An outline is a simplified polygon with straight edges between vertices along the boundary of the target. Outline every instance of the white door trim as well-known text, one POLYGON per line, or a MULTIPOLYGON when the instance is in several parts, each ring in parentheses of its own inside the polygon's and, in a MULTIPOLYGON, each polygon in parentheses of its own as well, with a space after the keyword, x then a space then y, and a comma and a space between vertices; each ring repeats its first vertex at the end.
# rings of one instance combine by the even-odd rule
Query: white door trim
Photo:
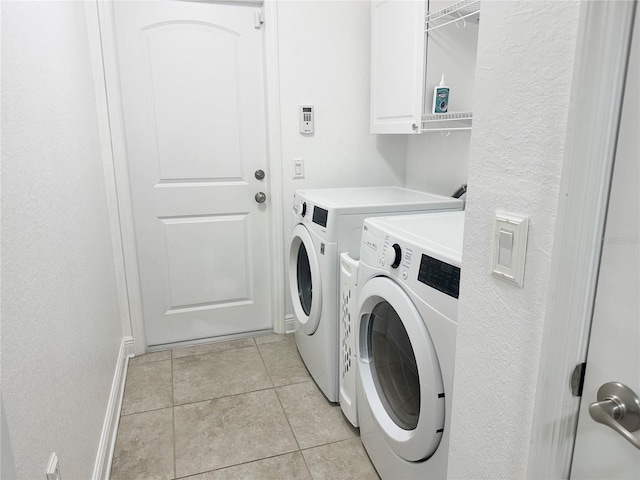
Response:
POLYGON ((131 337, 131 325, 129 299, 127 292, 124 256, 120 223, 120 216, 114 175, 113 156, 104 73, 102 46, 98 17, 98 8, 96 2, 86 2, 85 6, 88 34, 88 44, 90 51, 92 75, 95 93, 97 120, 105 184, 105 188, 115 268, 116 286, 118 298, 120 318, 123 336, 131 337))
POLYGON ((124 257, 124 268, 126 280, 126 289, 129 301, 132 334, 134 341, 134 351, 136 355, 145 353, 147 345, 143 319, 141 295, 136 249, 133 214, 129 183, 126 148, 118 70, 113 5, 112 0, 97 0, 99 26, 102 43, 103 71, 105 81, 113 161, 115 188, 117 195, 118 207, 124 257))
POLYGON ((141 320, 141 312, 139 289, 135 287, 138 277, 131 213, 123 133, 119 131, 122 127, 119 104, 119 88, 116 69, 115 49, 112 42, 116 39, 108 33, 112 31, 112 17, 109 13, 111 6, 110 0, 97 0, 86 3, 87 24, 89 43, 91 53, 99 131, 105 180, 106 197, 109 208, 109 220, 112 238, 116 280, 123 337, 134 336, 134 350, 136 354, 144 353, 146 346, 141 320))
POLYGON ((630 42, 635 2, 584 2, 581 13, 569 117, 549 287, 549 291, 533 420, 527 478, 568 478, 573 450, 580 398, 571 395, 570 378, 575 365, 585 361, 601 252, 601 240, 603 235, 624 87, 625 74, 630 42))
MULTIPOLYGON (((135 355, 145 353, 147 346, 144 324, 134 228, 134 223, 127 162, 127 157, 118 69, 113 4, 113 0, 96 0, 98 11, 98 21, 102 46, 103 74, 105 80, 115 185, 120 218, 117 227, 121 230, 124 267, 135 355)), ((284 285, 284 273, 282 245, 283 239, 282 198, 282 180, 279 99, 279 88, 277 42, 277 13, 275 1, 267 1, 265 7, 269 28, 264 28, 265 36, 265 76, 267 84, 266 98, 268 138, 268 156, 271 191, 270 207, 271 225, 270 237, 272 270, 272 284, 271 291, 274 328, 275 332, 284 332, 284 295, 279 295, 277 285, 284 285)))
POLYGON ((276 333, 285 333, 285 296, 284 273, 285 269, 284 260, 284 236, 283 231, 284 225, 282 205, 283 201, 282 145, 281 136, 279 63, 278 47, 277 0, 265 0, 263 8, 264 16, 263 32, 264 32, 266 96, 268 159, 268 173, 270 177, 271 197, 269 201, 271 225, 270 239, 271 247, 272 297, 271 302, 272 308, 273 328, 276 333), (279 290, 282 294, 278 295, 279 290))

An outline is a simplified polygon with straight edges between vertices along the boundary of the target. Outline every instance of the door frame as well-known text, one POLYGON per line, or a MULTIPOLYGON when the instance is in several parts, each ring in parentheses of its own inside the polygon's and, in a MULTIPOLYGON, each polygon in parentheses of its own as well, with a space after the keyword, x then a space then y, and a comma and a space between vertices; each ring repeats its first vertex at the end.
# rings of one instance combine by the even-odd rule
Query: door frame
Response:
MULTIPOLYGON (((106 169, 111 169, 111 174, 106 177, 107 190, 115 192, 110 200, 117 202, 118 217, 110 219, 112 231, 119 232, 122 246, 122 255, 116 257, 119 296, 128 306, 128 312, 124 313, 123 326, 129 323, 136 355, 145 353, 147 348, 136 246, 125 137, 117 55, 113 0, 94 0, 97 11, 97 21, 88 21, 89 34, 100 39, 102 62, 94 62, 94 77, 105 79, 102 85, 105 91, 96 93, 99 102, 106 102, 105 112, 99 112, 99 123, 108 127, 102 129, 103 142, 110 146, 110 151, 102 154, 106 169)), ((275 333, 285 333, 285 317, 284 294, 278 295, 278 285, 284 285, 284 254, 281 247, 283 240, 282 184, 282 156, 280 110, 277 11, 277 0, 242 0, 241 5, 250 4, 262 8, 263 22, 263 66, 265 74, 265 96, 268 172, 270 183, 269 216, 270 229, 271 309, 275 333)), ((228 1, 212 1, 212 3, 235 3, 228 1)))
POLYGON ((583 2, 580 14, 569 117, 549 283, 549 291, 543 332, 536 398, 533 416, 527 478, 567 478, 570 471, 581 397, 573 397, 570 387, 570 379, 575 366, 586 361, 589 338, 608 203, 634 16, 635 2, 583 2))

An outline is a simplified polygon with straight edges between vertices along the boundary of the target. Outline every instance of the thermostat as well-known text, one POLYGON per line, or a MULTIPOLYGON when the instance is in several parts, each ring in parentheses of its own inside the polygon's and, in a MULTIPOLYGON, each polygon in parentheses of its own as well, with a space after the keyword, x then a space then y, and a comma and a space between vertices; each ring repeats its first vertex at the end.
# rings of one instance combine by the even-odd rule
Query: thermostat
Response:
POLYGON ((314 122, 313 105, 300 105, 299 108, 299 123, 300 133, 309 134, 314 132, 314 122))

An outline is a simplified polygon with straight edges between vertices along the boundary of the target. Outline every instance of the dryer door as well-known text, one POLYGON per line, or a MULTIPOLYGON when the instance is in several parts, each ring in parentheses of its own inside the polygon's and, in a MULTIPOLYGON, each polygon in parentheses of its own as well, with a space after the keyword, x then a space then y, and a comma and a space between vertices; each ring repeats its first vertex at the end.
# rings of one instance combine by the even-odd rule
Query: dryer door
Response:
POLYGON ((322 293, 318 256, 311 237, 308 231, 303 225, 299 224, 293 229, 289 260, 289 280, 291 297, 298 326, 308 335, 314 334, 318 327, 321 315, 322 293))
POLYGON ((403 459, 410 461, 420 461, 429 458, 438 448, 444 430, 445 416, 444 386, 439 363, 431 337, 417 309, 409 297, 399 285, 387 277, 377 277, 366 282, 359 294, 358 365, 365 396, 377 425, 390 448, 403 459))

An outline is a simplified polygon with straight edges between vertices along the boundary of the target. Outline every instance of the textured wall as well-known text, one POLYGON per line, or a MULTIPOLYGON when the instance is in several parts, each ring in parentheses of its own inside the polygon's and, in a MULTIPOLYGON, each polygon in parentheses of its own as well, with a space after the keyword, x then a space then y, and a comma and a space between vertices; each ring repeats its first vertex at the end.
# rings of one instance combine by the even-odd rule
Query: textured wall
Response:
POLYGON ((467 218, 464 247, 452 420, 449 478, 525 478, 544 315, 547 302, 548 280, 569 103, 579 10, 578 2, 528 2, 484 2, 479 37, 474 112, 475 120, 472 134, 468 177, 467 218), (493 219, 496 208, 531 216, 523 290, 490 277, 493 219))
POLYGON ((50 454, 57 451, 63 479, 91 478, 121 337, 111 241, 96 116, 95 99, 87 39, 85 8, 83 2, 2 2, 2 16, 2 397, 17 475, 21 478, 42 479, 50 454))
MULTIPOLYGON (((292 202, 295 189, 387 185, 403 185, 405 175, 406 135, 373 135, 369 133, 370 57, 370 3, 366 1, 279 1, 278 12, 281 111, 282 125, 284 241, 285 259, 288 265, 288 253, 292 223, 292 202), (315 105, 315 135, 306 136, 299 133, 298 108, 302 103, 315 105), (292 159, 301 157, 305 159, 305 180, 292 180, 292 159)), ((288 279, 285 279, 285 296, 287 300, 287 313, 293 312, 289 296, 288 279)))

